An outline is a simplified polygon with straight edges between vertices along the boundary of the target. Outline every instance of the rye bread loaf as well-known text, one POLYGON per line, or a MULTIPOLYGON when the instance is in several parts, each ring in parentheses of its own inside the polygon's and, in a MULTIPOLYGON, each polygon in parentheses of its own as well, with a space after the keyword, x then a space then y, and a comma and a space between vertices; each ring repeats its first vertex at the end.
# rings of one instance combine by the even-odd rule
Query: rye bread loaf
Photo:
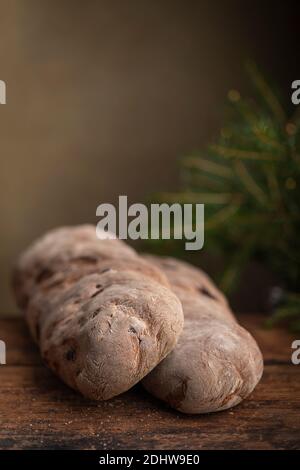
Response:
POLYGON ((263 361, 261 353, 255 341, 249 333, 237 323, 224 297, 207 276, 202 271, 183 262, 169 258, 162 258, 148 255, 145 259, 149 260, 163 271, 168 278, 172 288, 182 303, 184 314, 184 329, 174 350, 148 375, 143 380, 144 387, 156 397, 166 402, 172 407, 184 413, 205 413, 223 410, 235 406, 250 394, 260 380, 263 370, 263 361))
POLYGON ((140 257, 120 240, 97 240, 94 226, 80 226, 63 228, 52 231, 34 243, 20 258, 14 273, 14 288, 18 303, 23 309, 33 337, 39 346, 44 361, 65 383, 89 398, 99 400, 108 399, 125 391, 138 382, 158 364, 174 347, 183 326, 183 315, 180 301, 169 288, 167 279, 155 266, 140 257))

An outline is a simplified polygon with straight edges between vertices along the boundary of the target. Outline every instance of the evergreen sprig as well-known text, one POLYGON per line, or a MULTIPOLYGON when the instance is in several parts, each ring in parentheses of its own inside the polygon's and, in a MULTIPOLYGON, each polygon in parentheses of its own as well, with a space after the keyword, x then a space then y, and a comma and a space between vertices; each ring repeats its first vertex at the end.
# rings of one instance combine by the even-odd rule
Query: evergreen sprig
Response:
POLYGON ((248 62, 247 71, 255 90, 255 99, 242 98, 238 90, 231 90, 228 95, 228 117, 216 141, 208 147, 205 151, 187 156, 180 160, 182 191, 175 193, 164 193, 159 196, 160 201, 168 202, 172 201, 201 203, 205 203, 206 249, 221 251, 226 258, 226 268, 221 281, 221 287, 228 292, 236 286, 242 270, 248 261, 255 258, 264 262, 277 276, 280 281, 280 295, 275 296, 274 304, 276 309, 268 324, 285 321, 295 330, 300 330, 300 296, 299 292, 300 252, 300 115, 296 113, 288 118, 276 94, 255 65, 248 62))

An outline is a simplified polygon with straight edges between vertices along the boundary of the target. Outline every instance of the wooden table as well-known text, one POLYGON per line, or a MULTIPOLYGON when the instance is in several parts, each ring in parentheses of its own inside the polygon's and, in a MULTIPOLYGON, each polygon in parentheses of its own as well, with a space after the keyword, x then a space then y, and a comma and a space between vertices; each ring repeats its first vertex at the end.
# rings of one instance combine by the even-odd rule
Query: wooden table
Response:
POLYGON ((0 338, 7 343, 7 365, 0 365, 0 449, 7 449, 148 449, 300 449, 300 366, 291 365, 291 342, 296 338, 279 329, 268 331, 261 327, 261 316, 240 316, 240 322, 250 330, 256 338, 264 354, 265 368, 263 379, 251 396, 239 406, 230 410, 208 415, 188 416, 172 411, 151 396, 138 385, 128 392, 107 402, 97 403, 86 400, 61 383, 52 373, 43 366, 22 319, 0 319, 0 338))

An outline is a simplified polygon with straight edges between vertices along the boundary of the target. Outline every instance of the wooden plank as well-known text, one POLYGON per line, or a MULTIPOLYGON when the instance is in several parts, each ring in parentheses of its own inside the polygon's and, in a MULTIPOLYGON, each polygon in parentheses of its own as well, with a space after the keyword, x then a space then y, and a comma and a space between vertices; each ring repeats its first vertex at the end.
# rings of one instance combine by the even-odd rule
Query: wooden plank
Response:
POLYGON ((300 449, 300 366, 293 366, 290 361, 290 351, 291 337, 286 333, 271 332, 262 330, 256 317, 244 318, 244 322, 257 338, 268 359, 263 378, 251 397, 236 408, 215 414, 196 416, 187 416, 169 409, 152 397, 139 385, 123 395, 107 402, 96 403, 86 400, 61 383, 54 375, 41 364, 37 350, 32 344, 22 320, 0 320, 0 338, 8 342, 8 364, 0 367, 0 449, 31 449, 45 448, 76 449, 271 449, 300 449), (276 339, 273 345, 272 337, 276 339))
POLYGON ((86 400, 67 388, 45 368, 40 366, 3 367, 0 372, 1 378, 0 401, 1 405, 0 448, 34 448, 127 449, 141 448, 146 449, 245 449, 300 448, 300 385, 299 374, 295 374, 295 366, 273 365, 266 367, 264 378, 250 398, 234 409, 215 414, 198 416, 188 416, 172 411, 146 393, 140 386, 110 401, 97 403, 86 400))
POLYGON ((23 318, 14 318, 6 319, 0 318, 0 339, 6 343, 6 353, 7 357, 6 360, 8 365, 33 365, 42 363, 38 351, 38 349, 33 342, 31 338, 26 324, 23 318))

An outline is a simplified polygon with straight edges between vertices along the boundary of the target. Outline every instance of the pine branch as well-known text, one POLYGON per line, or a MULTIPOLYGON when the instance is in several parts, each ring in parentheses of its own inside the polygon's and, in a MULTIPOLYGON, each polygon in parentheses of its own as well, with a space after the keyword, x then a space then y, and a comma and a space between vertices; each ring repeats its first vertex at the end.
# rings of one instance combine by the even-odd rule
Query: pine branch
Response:
POLYGON ((161 193, 158 197, 159 202, 205 203, 206 222, 205 227, 209 234, 206 238, 206 249, 213 251, 217 248, 227 260, 227 267, 223 276, 222 287, 226 289, 236 286, 242 270, 249 260, 257 257, 277 275, 279 284, 284 286, 285 295, 269 323, 286 322, 291 327, 300 329, 300 237, 300 107, 288 120, 284 110, 273 89, 262 75, 255 64, 248 62, 247 71, 256 91, 256 99, 243 98, 237 90, 231 90, 228 95, 229 99, 229 114, 218 139, 199 155, 194 155, 181 159, 183 190, 177 193, 161 193))

